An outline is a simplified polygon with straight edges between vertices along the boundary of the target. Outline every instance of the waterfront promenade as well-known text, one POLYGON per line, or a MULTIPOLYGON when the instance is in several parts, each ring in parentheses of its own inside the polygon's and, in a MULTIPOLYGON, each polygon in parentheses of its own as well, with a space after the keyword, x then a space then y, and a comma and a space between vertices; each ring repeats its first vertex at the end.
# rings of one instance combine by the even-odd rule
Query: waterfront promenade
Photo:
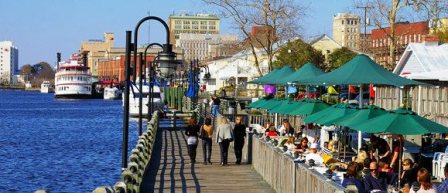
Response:
POLYGON ((196 164, 191 164, 187 151, 186 136, 183 129, 174 129, 171 127, 164 127, 166 120, 160 120, 160 126, 155 143, 154 150, 149 166, 146 171, 143 180, 141 188, 141 192, 206 192, 254 192, 266 193, 275 192, 250 165, 245 164, 239 165, 235 165, 235 157, 232 147, 229 148, 229 166, 220 166, 219 145, 213 141, 212 154, 212 165, 204 165, 202 161, 202 152, 201 139, 198 146, 197 153, 196 164))

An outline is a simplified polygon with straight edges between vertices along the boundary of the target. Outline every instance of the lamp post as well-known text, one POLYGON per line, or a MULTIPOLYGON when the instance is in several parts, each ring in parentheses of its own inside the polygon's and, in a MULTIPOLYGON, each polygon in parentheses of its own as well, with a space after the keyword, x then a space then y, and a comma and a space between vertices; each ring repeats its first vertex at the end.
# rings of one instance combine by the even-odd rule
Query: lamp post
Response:
MULTIPOLYGON (((158 53, 158 60, 155 62, 159 63, 159 69, 163 78, 170 78, 173 73, 173 69, 175 69, 177 65, 175 61, 176 56, 172 49, 172 45, 169 44, 170 37, 168 25, 161 18, 153 16, 147 16, 139 21, 136 26, 134 32, 134 42, 131 42, 132 36, 132 31, 126 31, 126 45, 125 68, 125 73, 126 81, 124 92, 124 102, 123 125, 123 134, 122 157, 122 169, 127 168, 127 161, 128 141, 129 119, 129 89, 130 83, 131 61, 131 52, 133 52, 133 68, 134 75, 133 79, 135 82, 136 76, 137 46, 138 44, 138 31, 142 23, 148 20, 155 20, 160 22, 164 27, 166 31, 166 44, 163 45, 163 50, 158 53)), ((139 109, 139 114, 142 107, 140 104, 139 109)), ((140 89, 140 98, 143 92, 140 89)))

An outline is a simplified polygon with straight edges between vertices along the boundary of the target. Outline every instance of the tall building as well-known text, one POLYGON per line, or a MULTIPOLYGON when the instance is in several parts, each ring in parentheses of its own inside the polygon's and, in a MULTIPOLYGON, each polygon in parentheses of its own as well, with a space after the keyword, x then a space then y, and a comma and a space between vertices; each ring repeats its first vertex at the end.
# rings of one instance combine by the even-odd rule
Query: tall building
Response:
POLYGON ((197 59, 201 60, 223 56, 228 56, 235 53, 230 51, 232 50, 226 48, 233 48, 237 47, 238 43, 238 36, 231 34, 203 34, 181 33, 178 40, 176 40, 176 47, 183 49, 185 54, 185 60, 190 61, 193 59, 197 59))
POLYGON ((98 61, 104 57, 104 52, 109 49, 113 47, 114 43, 114 34, 112 33, 106 33, 108 32, 104 33, 104 39, 102 40, 90 40, 86 42, 82 42, 81 45, 80 52, 88 52, 87 58, 88 57, 87 63, 90 68, 93 77, 96 78, 98 75, 98 64, 97 66, 98 61))
MULTIPOLYGON (((428 23, 425 21, 412 23, 404 22, 395 24, 395 39, 396 37, 395 63, 398 62, 401 56, 405 50, 408 44, 414 42, 419 43, 424 41, 423 37, 429 33, 428 23)), ((375 61, 380 64, 389 66, 389 49, 390 41, 388 35, 390 32, 390 27, 380 29, 373 29, 371 35, 372 46, 372 50, 374 57, 375 61)))
POLYGON ((0 42, 0 84, 10 84, 14 83, 14 77, 18 72, 18 54, 19 52, 17 48, 15 47, 11 41, 4 41, 0 42))
POLYGON ((171 44, 175 45, 177 40, 180 38, 180 33, 206 34, 219 34, 220 30, 220 20, 217 16, 210 14, 198 13, 200 14, 192 14, 182 13, 178 15, 170 15, 169 19, 170 41, 171 44))
POLYGON ((358 50, 360 47, 360 17, 356 15, 349 13, 339 13, 333 17, 333 39, 337 42, 344 47, 347 47, 354 50, 358 50))

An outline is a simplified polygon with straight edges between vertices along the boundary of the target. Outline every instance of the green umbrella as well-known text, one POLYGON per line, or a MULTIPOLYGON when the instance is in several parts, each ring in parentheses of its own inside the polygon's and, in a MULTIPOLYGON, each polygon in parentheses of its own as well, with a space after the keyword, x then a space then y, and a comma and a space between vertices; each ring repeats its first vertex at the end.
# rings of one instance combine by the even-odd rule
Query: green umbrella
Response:
POLYGON ((281 77, 280 79, 276 80, 275 81, 276 84, 286 84, 289 82, 291 82, 300 83, 300 81, 306 79, 311 78, 324 74, 324 73, 321 69, 317 68, 314 64, 310 63, 306 63, 299 69, 293 73, 285 77, 281 77))
POLYGON ((388 71, 375 62, 367 56, 360 53, 351 60, 342 66, 336 69, 331 72, 312 78, 299 81, 304 84, 318 85, 323 84, 329 85, 354 84, 354 85, 365 84, 391 85, 395 86, 418 85, 425 85, 427 84, 404 78, 398 75, 388 71))
POLYGON ((277 72, 275 71, 281 70, 278 68, 273 70, 272 71, 265 75, 259 78, 248 82, 248 83, 257 84, 262 84, 262 81, 268 79, 270 79, 268 78, 277 72))
POLYGON ((312 99, 305 99, 301 106, 297 109, 290 112, 289 115, 297 115, 304 116, 313 114, 328 108, 331 106, 325 103, 320 100, 312 99))
POLYGON ((379 107, 374 105, 370 105, 367 107, 365 107, 361 109, 354 113, 340 119, 334 121, 333 124, 337 125, 342 126, 352 127, 363 123, 378 116, 383 115, 387 113, 387 111, 382 108, 379 107))
POLYGON ((430 133, 448 133, 448 128, 444 126, 432 121, 422 117, 411 111, 402 108, 398 108, 385 114, 372 119, 362 124, 357 125, 352 127, 361 131, 369 133, 388 133, 392 134, 413 135, 418 135, 430 133))
POLYGON ((289 112, 290 112, 300 107, 303 103, 302 101, 290 101, 290 102, 283 104, 282 105, 271 109, 269 112, 272 113, 289 114, 289 112))
POLYGON ((258 108, 257 106, 262 104, 270 100, 271 99, 268 99, 262 98, 258 100, 249 104, 248 107, 253 108, 258 108))
POLYGON ((262 104, 258 106, 258 108, 267 109, 268 109, 268 110, 273 108, 277 106, 282 104, 282 103, 287 100, 285 99, 274 99, 267 101, 268 102, 262 104))
POLYGON ((306 123, 316 123, 318 124, 327 126, 332 125, 332 121, 339 119, 352 113, 356 112, 357 107, 350 104, 342 103, 338 103, 328 108, 313 114, 304 119, 305 124, 306 123))
POLYGON ((277 81, 293 73, 294 71, 295 70, 288 66, 285 66, 280 69, 272 73, 268 73, 271 75, 259 81, 256 81, 260 84, 278 84, 277 81))

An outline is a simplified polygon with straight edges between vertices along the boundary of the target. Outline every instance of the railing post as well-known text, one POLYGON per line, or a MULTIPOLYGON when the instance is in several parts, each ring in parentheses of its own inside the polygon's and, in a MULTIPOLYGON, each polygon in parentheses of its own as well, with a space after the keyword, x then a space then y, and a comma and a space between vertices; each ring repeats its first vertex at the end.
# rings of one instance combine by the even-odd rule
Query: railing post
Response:
POLYGON ((173 127, 176 131, 177 130, 176 125, 176 112, 178 111, 174 111, 173 114, 173 127))
POLYGON ((252 151, 253 135, 252 129, 253 128, 249 127, 249 131, 247 133, 248 144, 247 149, 248 153, 247 151, 247 164, 252 164, 252 151))

